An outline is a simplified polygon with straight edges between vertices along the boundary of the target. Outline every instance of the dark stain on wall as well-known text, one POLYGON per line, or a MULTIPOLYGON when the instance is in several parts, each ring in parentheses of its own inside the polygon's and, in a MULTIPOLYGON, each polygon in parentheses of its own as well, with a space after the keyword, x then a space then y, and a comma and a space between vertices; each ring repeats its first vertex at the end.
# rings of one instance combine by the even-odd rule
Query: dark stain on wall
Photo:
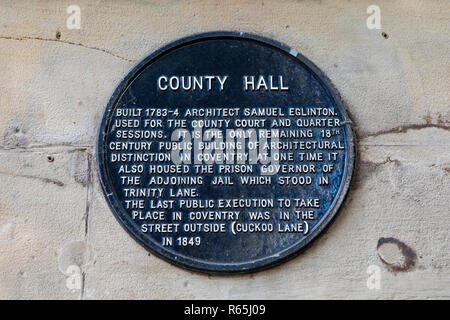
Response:
POLYGON ((413 270, 417 263, 417 255, 414 250, 403 242, 397 239, 392 237, 386 238, 380 238, 378 241, 377 248, 378 254, 381 260, 387 267, 391 271, 395 273, 401 272, 405 272, 413 270))

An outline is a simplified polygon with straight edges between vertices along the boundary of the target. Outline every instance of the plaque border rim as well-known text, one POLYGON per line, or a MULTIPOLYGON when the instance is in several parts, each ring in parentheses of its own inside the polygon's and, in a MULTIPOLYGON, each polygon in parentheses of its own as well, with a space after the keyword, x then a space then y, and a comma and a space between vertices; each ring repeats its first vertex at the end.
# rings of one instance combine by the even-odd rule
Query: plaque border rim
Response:
POLYGON ((95 156, 98 178, 106 201, 115 218, 119 223, 132 238, 152 254, 165 261, 182 269, 208 274, 225 275, 248 274, 270 269, 297 257, 312 245, 334 221, 336 217, 340 213, 350 189, 354 175, 356 151, 355 136, 352 127, 353 123, 350 118, 339 93, 329 78, 310 60, 293 48, 273 39, 247 32, 233 31, 212 31, 199 33, 180 38, 165 45, 147 55, 135 64, 119 82, 104 109, 96 137, 95 156), (221 263, 197 263, 194 258, 189 259, 194 262, 189 264, 170 252, 159 252, 133 232, 127 224, 120 217, 120 210, 113 196, 115 191, 110 187, 103 159, 103 151, 106 134, 105 130, 117 101, 133 80, 151 63, 165 53, 191 43, 219 38, 239 39, 255 41, 272 47, 292 56, 300 63, 306 66, 316 77, 337 106, 343 117, 347 148, 347 154, 342 181, 337 195, 330 206, 327 215, 322 221, 310 234, 308 238, 287 249, 288 253, 281 257, 269 256, 259 260, 268 261, 263 263, 237 263, 238 268, 228 267, 235 265, 232 263, 226 264, 227 268, 214 268, 221 263))

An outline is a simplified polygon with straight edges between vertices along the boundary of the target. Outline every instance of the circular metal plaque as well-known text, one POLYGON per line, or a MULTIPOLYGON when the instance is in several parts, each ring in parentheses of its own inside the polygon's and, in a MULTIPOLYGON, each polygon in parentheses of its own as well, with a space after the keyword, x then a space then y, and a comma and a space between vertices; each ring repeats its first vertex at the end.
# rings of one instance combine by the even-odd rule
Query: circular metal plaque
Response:
POLYGON ((152 253, 178 266, 209 273, 242 273, 264 269, 280 263, 296 255, 321 233, 337 214, 350 185, 354 164, 354 139, 350 121, 338 94, 330 82, 314 64, 295 50, 272 40, 253 35, 233 32, 212 32, 189 37, 176 41, 153 53, 137 64, 121 82, 110 99, 102 119, 97 144, 97 159, 100 181, 108 203, 117 219, 134 238, 152 253))

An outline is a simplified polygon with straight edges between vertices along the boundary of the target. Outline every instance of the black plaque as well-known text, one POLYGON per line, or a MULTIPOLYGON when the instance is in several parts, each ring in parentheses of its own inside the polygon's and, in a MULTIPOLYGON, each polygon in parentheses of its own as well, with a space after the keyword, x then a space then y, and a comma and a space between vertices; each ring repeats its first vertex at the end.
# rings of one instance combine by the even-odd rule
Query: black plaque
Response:
POLYGON ((350 185, 354 164, 354 140, 350 120, 336 91, 324 74, 310 61, 295 50, 272 40, 253 35, 233 32, 212 32, 189 37, 176 41, 153 53, 137 64, 121 82, 110 99, 101 122, 97 145, 97 159, 100 181, 108 203, 117 219, 132 236, 152 253, 176 265, 207 273, 242 273, 268 268, 296 255, 321 233, 337 214, 350 185))

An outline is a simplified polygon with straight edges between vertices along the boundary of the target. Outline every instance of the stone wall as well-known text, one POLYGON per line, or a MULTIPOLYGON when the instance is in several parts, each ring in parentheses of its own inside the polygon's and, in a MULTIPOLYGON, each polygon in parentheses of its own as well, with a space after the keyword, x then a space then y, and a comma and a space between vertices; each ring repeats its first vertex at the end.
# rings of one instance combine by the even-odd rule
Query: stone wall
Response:
POLYGON ((450 298, 450 250, 449 235, 450 213, 450 4, 447 0, 361 1, 271 1, 86 1, 1 1, 0 9, 0 298, 43 299, 175 298, 259 298, 276 299, 309 298, 450 298), (358 152, 356 174, 351 191, 336 221, 308 250, 295 259, 267 271, 242 276, 211 276, 190 272, 171 265, 150 254, 130 237, 116 221, 102 194, 97 177, 94 151, 97 130, 104 107, 118 82, 137 61, 168 42, 187 35, 212 30, 235 30, 259 34, 283 42, 299 51, 320 67, 338 89, 354 122, 358 152), (66 8, 73 3, 81 8, 81 29, 68 29, 66 8), (377 4, 381 10, 381 29, 367 29, 367 6, 377 4))

